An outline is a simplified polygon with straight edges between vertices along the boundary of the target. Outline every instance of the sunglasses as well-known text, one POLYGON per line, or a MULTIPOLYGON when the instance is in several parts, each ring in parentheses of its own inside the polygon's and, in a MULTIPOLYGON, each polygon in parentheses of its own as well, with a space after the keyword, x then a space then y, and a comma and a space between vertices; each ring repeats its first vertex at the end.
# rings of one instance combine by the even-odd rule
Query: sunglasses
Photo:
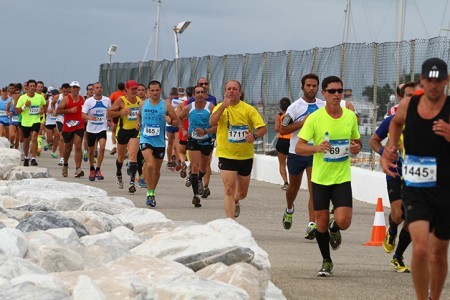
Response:
POLYGON ((201 86, 204 85, 209 85, 209 83, 207 82, 203 82, 198 84, 201 86))
POLYGON ((330 94, 335 94, 337 92, 338 94, 342 94, 344 90, 341 88, 339 89, 332 89, 324 90, 330 94))

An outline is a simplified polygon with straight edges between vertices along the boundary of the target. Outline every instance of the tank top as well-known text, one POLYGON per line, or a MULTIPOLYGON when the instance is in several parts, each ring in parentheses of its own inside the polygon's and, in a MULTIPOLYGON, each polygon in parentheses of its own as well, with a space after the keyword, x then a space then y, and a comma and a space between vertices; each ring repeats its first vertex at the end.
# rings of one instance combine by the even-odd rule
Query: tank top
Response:
MULTIPOLYGON (((448 187, 450 184, 450 143, 445 140, 445 138, 434 133, 432 129, 434 121, 441 119, 446 122, 450 122, 450 97, 447 97, 444 106, 437 116, 431 119, 423 119, 418 113, 418 105, 420 101, 420 96, 413 96, 410 101, 407 112, 403 134, 404 138, 405 159, 404 164, 407 164, 406 155, 413 155, 419 157, 432 157, 436 158, 437 170, 437 176, 436 185, 442 187, 448 187)), ((403 174, 405 177, 405 170, 403 170, 403 174)))
POLYGON ((71 95, 72 94, 67 94, 68 99, 68 103, 66 109, 70 109, 74 107, 77 107, 77 112, 75 113, 68 113, 64 114, 64 121, 62 130, 66 132, 72 132, 84 128, 84 121, 82 118, 82 107, 84 103, 84 99, 82 96, 78 96, 80 101, 76 102, 75 103, 71 95))
POLYGON ((47 101, 47 107, 46 118, 45 125, 56 125, 56 116, 53 116, 53 111, 51 106, 52 98, 49 98, 47 101))
POLYGON ((141 100, 137 95, 136 98, 137 99, 136 103, 132 103, 124 96, 119 97, 121 98, 124 103, 124 109, 128 108, 130 110, 127 116, 120 116, 119 121, 119 128, 121 128, 127 130, 135 129, 136 127, 137 117, 139 110, 139 106, 141 102, 141 100))
MULTIPOLYGON (((285 118, 286 112, 283 113, 279 113, 275 116, 279 119, 279 122, 280 126, 281 126, 284 116, 285 118)), ((286 139, 290 139, 292 136, 292 132, 291 134, 287 134, 283 135, 279 133, 278 133, 277 137, 280 138, 286 139)))
POLYGON ((142 107, 141 119, 140 144, 145 143, 149 144, 154 147, 165 147, 165 126, 166 122, 164 117, 167 113, 165 104, 165 100, 161 99, 157 104, 153 105, 149 99, 146 99, 142 107))
MULTIPOLYGON (((188 128, 188 125, 189 123, 187 118, 182 121, 182 128, 184 128, 187 132, 188 128)), ((182 141, 186 141, 185 137, 184 139, 183 131, 181 130, 180 129, 178 133, 179 135, 179 140, 182 141)), ((183 107, 187 105, 189 100, 184 100, 183 103, 183 107)))
POLYGON ((19 121, 19 117, 16 112, 15 109, 16 103, 13 98, 12 100, 11 98, 11 104, 9 108, 9 112, 11 113, 10 120, 11 118, 11 123, 14 123, 16 126, 19 121))
POLYGON ((7 113, 6 108, 7 105, 11 100, 12 99, 8 97, 8 98, 4 100, 0 98, 0 119, 2 120, 9 121, 9 117, 7 113))
POLYGON ((207 129, 211 127, 209 123, 210 115, 210 102, 206 102, 205 108, 201 109, 195 109, 195 102, 190 103, 190 107, 191 105, 188 116, 189 123, 188 128, 188 132, 191 138, 192 139, 201 142, 211 138, 211 135, 209 134, 199 136, 194 129, 199 128, 207 129))

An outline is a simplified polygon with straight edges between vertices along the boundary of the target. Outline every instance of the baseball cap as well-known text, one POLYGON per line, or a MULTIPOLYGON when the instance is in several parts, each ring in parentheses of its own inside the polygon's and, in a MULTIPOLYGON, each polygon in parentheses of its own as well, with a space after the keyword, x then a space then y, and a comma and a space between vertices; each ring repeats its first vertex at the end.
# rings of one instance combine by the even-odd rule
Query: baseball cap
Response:
POLYGON ((431 78, 444 79, 448 76, 447 65, 442 59, 436 58, 431 58, 427 60, 422 64, 422 78, 431 78))
POLYGON ((73 81, 70 83, 70 87, 79 87, 80 88, 81 87, 79 82, 77 81, 73 81))
POLYGON ((130 80, 126 82, 126 88, 129 89, 133 89, 138 87, 138 83, 134 80, 130 80))

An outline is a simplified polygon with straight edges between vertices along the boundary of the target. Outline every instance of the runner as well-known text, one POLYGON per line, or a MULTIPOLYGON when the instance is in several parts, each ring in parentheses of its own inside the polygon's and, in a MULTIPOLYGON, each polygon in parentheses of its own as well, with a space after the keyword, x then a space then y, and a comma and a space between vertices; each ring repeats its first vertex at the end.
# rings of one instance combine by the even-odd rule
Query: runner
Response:
POLYGON ((352 194, 351 187, 350 154, 358 154, 361 147, 356 115, 350 110, 340 106, 343 92, 342 81, 337 76, 329 76, 322 81, 322 94, 326 101, 326 105, 313 113, 306 120, 299 134, 299 138, 296 147, 296 153, 304 156, 313 155, 312 174, 312 188, 315 216, 317 229, 316 238, 323 259, 322 268, 318 271, 318 276, 331 276, 333 269, 333 265, 330 253, 329 243, 333 250, 337 250, 341 243, 341 231, 350 227, 352 215, 352 194), (334 206, 334 218, 330 219, 330 199, 334 206), (313 146, 307 143, 312 140, 313 146))
POLYGON ((19 117, 16 112, 15 107, 19 98, 21 94, 20 90, 16 90, 11 93, 12 97, 11 95, 12 100, 8 103, 7 108, 7 112, 10 119, 9 133, 11 148, 19 149, 19 144, 21 139, 21 135, 19 133, 19 117))
POLYGON ((59 133, 56 127, 56 116, 53 109, 51 104, 53 100, 53 97, 58 97, 60 92, 56 89, 52 89, 49 93, 50 94, 47 100, 47 108, 45 121, 46 143, 43 148, 46 152, 50 147, 52 151, 51 157, 57 160, 58 156, 56 152, 59 144, 59 133))
POLYGON ((176 126, 178 125, 177 117, 170 102, 161 98, 161 82, 154 80, 149 83, 148 90, 150 98, 141 103, 139 107, 138 119, 137 126, 140 131, 140 137, 139 146, 145 159, 144 170, 144 177, 147 184, 147 194, 146 205, 152 207, 156 206, 155 190, 157 186, 160 176, 160 171, 165 152, 165 128, 166 122, 171 125, 176 126))
POLYGON ((139 146, 139 132, 137 129, 137 118, 139 107, 141 100, 137 95, 138 83, 134 80, 130 80, 126 82, 126 94, 117 99, 108 111, 108 119, 112 119, 118 117, 116 138, 117 144, 116 174, 117 178, 117 182, 119 189, 123 189, 122 169, 126 154, 128 149, 128 154, 130 165, 130 176, 129 193, 136 193, 135 181, 136 173, 138 168, 137 161, 137 154, 139 146))
POLYGON ((206 172, 210 161, 209 158, 213 150, 214 146, 212 137, 212 133, 216 132, 216 127, 211 127, 209 123, 210 115, 215 106, 211 102, 206 102, 207 90, 203 87, 197 86, 194 90, 194 95, 195 101, 189 105, 185 106, 179 116, 180 121, 187 118, 189 123, 188 131, 183 127, 179 128, 183 133, 185 138, 188 138, 187 143, 187 148, 189 152, 191 171, 190 179, 194 195, 192 201, 193 207, 201 207, 200 194, 200 187, 202 184, 202 179, 206 172))
POLYGON ((75 148, 74 159, 76 168, 74 176, 78 178, 84 176, 84 171, 81 170, 82 156, 82 142, 84 134, 84 121, 82 117, 82 107, 84 103, 84 98, 79 94, 81 85, 76 81, 72 81, 70 84, 70 88, 71 92, 64 97, 56 110, 56 114, 64 114, 64 121, 62 129, 62 135, 64 142, 64 163, 62 169, 63 178, 68 176, 68 163, 73 147, 75 148))
POLYGON ((56 111, 58 107, 64 98, 68 95, 70 91, 70 87, 69 83, 63 83, 61 86, 61 93, 57 96, 59 97, 54 96, 51 103, 54 113, 56 117, 56 125, 59 135, 59 154, 60 160, 58 164, 59 166, 63 166, 64 164, 64 140, 62 135, 62 131, 64 120, 64 115, 62 114, 56 114, 56 111))
POLYGON ((1 91, 0 104, 0 137, 6 137, 9 141, 9 131, 10 119, 8 115, 7 105, 11 102, 11 98, 8 95, 8 89, 7 87, 3 87, 1 91))
POLYGON ((24 141, 23 145, 24 159, 24 166, 30 166, 30 159, 29 154, 31 154, 31 166, 37 166, 38 164, 36 160, 37 148, 37 138, 40 127, 40 112, 46 110, 46 102, 43 96, 36 93, 36 80, 30 79, 27 83, 27 93, 22 95, 19 99, 16 105, 16 114, 22 114, 21 122, 24 141))
POLYGON ((101 166, 104 158, 105 148, 107 137, 108 122, 106 117, 108 109, 111 107, 111 102, 109 98, 102 95, 102 85, 97 81, 93 86, 93 96, 86 100, 82 108, 83 118, 87 123, 86 129, 88 142, 88 155, 90 168, 89 179, 90 181, 99 180, 103 180, 104 178, 101 171, 101 166), (99 149, 96 162, 97 166, 94 167, 96 145, 97 141, 99 145, 99 149))
POLYGON ((216 152, 219 159, 219 167, 225 193, 224 202, 224 206, 226 217, 234 219, 240 215, 240 201, 244 199, 247 195, 250 182, 250 176, 253 164, 254 150, 254 141, 267 133, 267 128, 259 112, 252 106, 241 100, 242 92, 240 83, 236 80, 229 80, 225 86, 225 99, 214 108, 210 121, 212 127, 217 126, 217 147, 216 152))

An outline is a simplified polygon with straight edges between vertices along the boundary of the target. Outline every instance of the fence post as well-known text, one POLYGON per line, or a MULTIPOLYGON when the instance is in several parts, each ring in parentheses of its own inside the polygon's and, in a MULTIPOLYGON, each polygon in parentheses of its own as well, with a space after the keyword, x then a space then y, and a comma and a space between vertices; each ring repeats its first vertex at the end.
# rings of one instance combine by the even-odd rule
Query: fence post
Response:
POLYGON ((340 78, 342 82, 345 82, 344 78, 345 76, 345 59, 346 43, 342 43, 341 46, 341 56, 340 73, 340 78))
MULTIPOLYGON (((210 81, 211 83, 211 55, 208 55, 207 58, 207 64, 206 77, 209 83, 210 81)), ((210 88, 210 93, 213 95, 215 95, 215 91, 214 93, 213 88, 214 85, 210 84, 209 86, 210 88)))
POLYGON ((313 50, 313 68, 312 72, 313 74, 317 74, 317 55, 318 49, 316 46, 313 50))
POLYGON ((243 54, 243 62, 242 79, 242 91, 245 91, 246 86, 247 82, 247 74, 248 58, 246 54, 243 54))
POLYGON ((293 99, 293 96, 291 94, 292 91, 291 86, 291 79, 290 75, 291 71, 291 51, 288 51, 287 54, 287 59, 286 76, 286 83, 287 81, 286 88, 286 95, 289 95, 289 99, 293 99))
POLYGON ((415 54, 416 42, 415 40, 411 40, 410 43, 410 75, 411 79, 410 82, 414 82, 415 78, 414 80, 415 71, 414 73, 415 59, 415 54))
MULTIPOLYGON (((262 101, 263 109, 263 114, 266 120, 267 120, 266 113, 265 109, 267 101, 267 87, 268 75, 267 77, 268 69, 268 53, 266 52, 264 52, 264 62, 263 81, 263 97, 262 101)), ((263 140, 263 153, 265 153, 265 146, 267 139, 267 135, 264 135, 263 140)))
MULTIPOLYGON (((373 112, 372 127, 372 132, 376 132, 375 131, 377 120, 377 100, 378 78, 378 44, 374 42, 374 72, 373 91, 372 108, 373 112)), ((372 172, 375 168, 375 153, 372 149, 371 168, 372 172)))

